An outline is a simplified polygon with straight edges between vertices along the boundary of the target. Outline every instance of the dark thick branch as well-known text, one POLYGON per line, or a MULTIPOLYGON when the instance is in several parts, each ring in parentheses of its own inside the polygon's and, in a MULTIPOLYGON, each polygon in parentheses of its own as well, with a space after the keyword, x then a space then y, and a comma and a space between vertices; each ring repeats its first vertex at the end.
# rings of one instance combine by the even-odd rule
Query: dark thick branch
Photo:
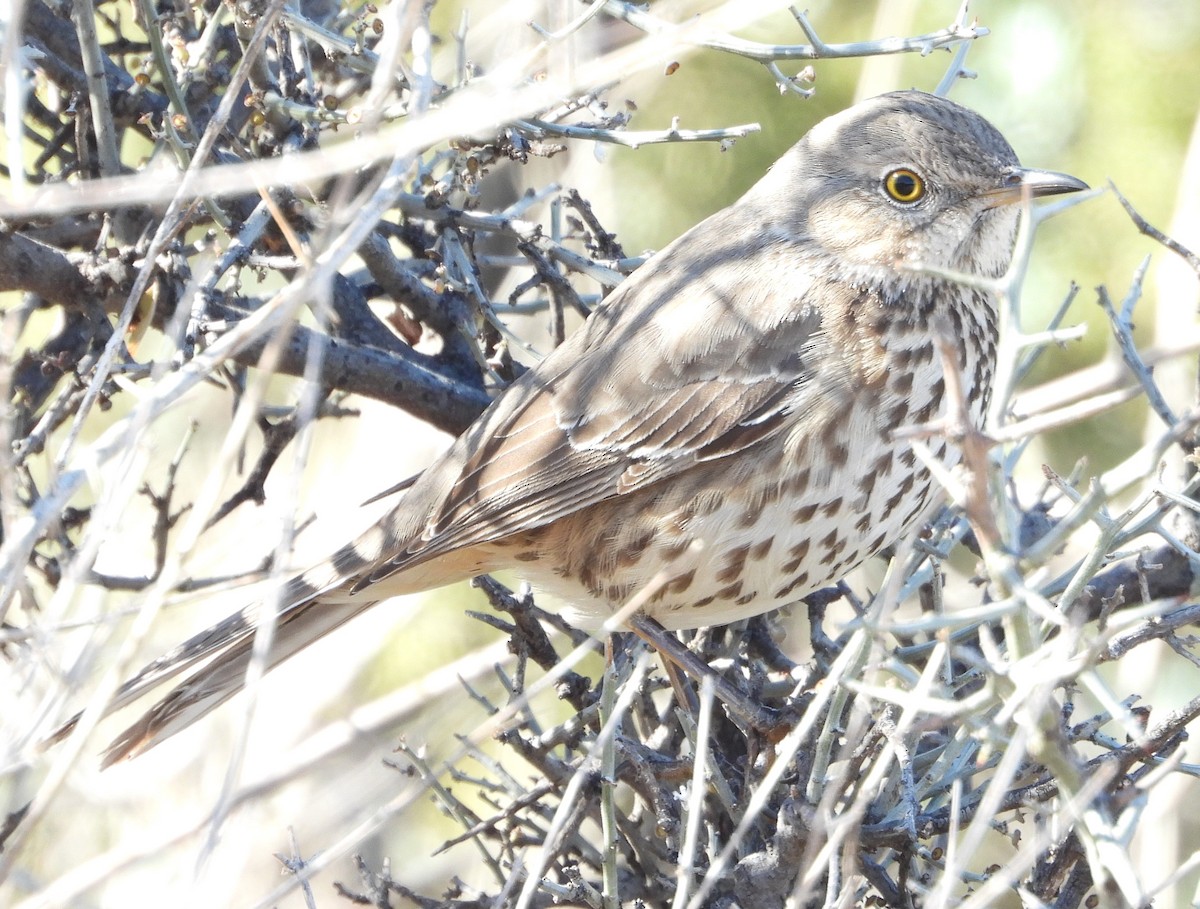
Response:
POLYGON ((68 256, 55 248, 31 239, 19 233, 0 230, 0 291, 22 291, 31 292, 50 302, 70 308, 79 308, 81 301, 93 293, 93 289, 68 256))
POLYGON ((1163 545, 1152 552, 1123 560, 1100 572, 1084 589, 1073 608, 1080 610, 1090 620, 1097 618, 1105 608, 1117 608, 1139 604, 1145 600, 1144 592, 1153 600, 1188 596, 1197 584, 1196 573, 1187 557, 1171 546, 1163 545))
MULTIPOLYGON (((483 387, 470 385, 446 374, 433 358, 412 350, 387 352, 373 348, 357 346, 335 338, 323 337, 324 349, 321 383, 327 387, 361 395, 396 406, 446 432, 458 435, 490 404, 490 399, 483 387)), ((278 364, 278 371, 283 374, 300 377, 304 376, 309 348, 319 338, 313 330, 297 326, 278 364)), ((236 359, 243 365, 256 366, 266 343, 262 341, 246 348, 236 359)))
MULTIPOLYGON (((334 293, 346 304, 336 307, 344 326, 357 343, 342 338, 327 339, 322 380, 327 387, 358 394, 397 406, 445 431, 458 435, 491 401, 484 389, 450 374, 450 366, 406 346, 397 338, 388 351, 362 343, 362 338, 393 337, 372 315, 351 281, 339 281, 334 293)), ((0 291, 20 290, 35 293, 50 302, 78 312, 96 291, 68 255, 17 233, 0 233, 0 291)), ((316 336, 312 330, 297 326, 279 368, 283 374, 303 377, 308 348, 316 336)), ((264 345, 248 347, 238 358, 243 365, 256 366, 264 345)), ((171 317, 169 312, 155 314, 160 322, 171 317)), ((225 315, 235 319, 242 316, 231 312, 225 315)))

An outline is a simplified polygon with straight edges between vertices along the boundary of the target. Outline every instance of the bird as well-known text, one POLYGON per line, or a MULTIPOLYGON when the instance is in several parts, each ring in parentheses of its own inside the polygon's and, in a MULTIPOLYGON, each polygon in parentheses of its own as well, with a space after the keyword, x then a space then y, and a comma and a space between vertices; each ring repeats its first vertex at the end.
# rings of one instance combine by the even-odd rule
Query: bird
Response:
MULTIPOLYGON (((725 624, 797 601, 832 582, 914 530, 937 503, 938 486, 901 431, 936 421, 953 407, 937 345, 939 326, 950 334, 965 407, 976 426, 986 413, 996 362, 999 304, 986 285, 1009 268, 1023 201, 1088 189, 1072 175, 1022 167, 1004 136, 979 114, 944 97, 909 89, 865 100, 813 125, 738 201, 705 219, 654 255, 603 300, 579 329, 504 390, 484 413, 400 494, 395 506, 354 541, 286 582, 280 598, 269 669, 380 601, 507 568, 564 605, 569 618, 594 627, 651 584, 639 613, 672 630, 725 624)), ((114 710, 189 673, 109 746, 105 765, 139 754, 207 714, 243 687, 259 610, 253 605, 188 640, 129 679, 109 707, 114 710)), ((949 469, 961 456, 951 439, 932 437, 931 453, 949 469)))

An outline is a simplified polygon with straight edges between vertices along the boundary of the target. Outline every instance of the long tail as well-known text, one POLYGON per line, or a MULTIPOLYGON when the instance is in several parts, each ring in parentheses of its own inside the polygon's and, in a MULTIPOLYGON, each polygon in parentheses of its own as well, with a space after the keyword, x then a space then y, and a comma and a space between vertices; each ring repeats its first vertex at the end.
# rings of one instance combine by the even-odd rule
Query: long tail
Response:
MULTIPOLYGON (((260 611, 257 605, 245 608, 192 637, 149 664, 123 684, 105 710, 106 716, 127 706, 147 694, 186 673, 190 674, 111 744, 105 754, 104 766, 137 755, 182 730, 232 697, 244 687, 260 611)), ((287 582, 281 592, 274 639, 266 662, 269 670, 381 600, 402 590, 356 596, 347 592, 348 582, 369 563, 357 543, 342 548, 335 556, 287 582)), ((76 714, 43 742, 46 747, 66 737, 77 724, 81 714, 76 714)))
MULTIPOLYGON (((122 687, 111 708, 115 710, 168 681, 211 655, 212 659, 166 694, 108 746, 102 761, 103 767, 137 756, 185 728, 229 700, 243 688, 251 660, 256 629, 253 610, 244 610, 201 633, 152 663, 122 687)), ((278 615, 275 633, 265 669, 271 669, 375 604, 379 600, 366 596, 348 600, 342 598, 327 600, 318 595, 289 605, 278 615)))
MULTIPOLYGON (((269 670, 380 601, 396 596, 431 589, 494 570, 498 563, 488 547, 470 547, 426 558, 418 551, 402 566, 392 553, 404 550, 398 541, 409 540, 420 526, 414 525, 407 512, 396 509, 327 560, 289 581, 282 590, 274 637, 265 668, 269 670), (394 567, 377 581, 359 589, 363 578, 387 560, 394 567)), ((251 659, 259 609, 251 606, 196 635, 152 662, 122 686, 106 709, 105 716, 128 705, 144 695, 186 673, 190 673, 114 741, 104 755, 104 766, 135 756, 176 734, 241 691, 251 659)), ((44 744, 49 745, 65 737, 78 724, 78 714, 57 730, 44 744)))

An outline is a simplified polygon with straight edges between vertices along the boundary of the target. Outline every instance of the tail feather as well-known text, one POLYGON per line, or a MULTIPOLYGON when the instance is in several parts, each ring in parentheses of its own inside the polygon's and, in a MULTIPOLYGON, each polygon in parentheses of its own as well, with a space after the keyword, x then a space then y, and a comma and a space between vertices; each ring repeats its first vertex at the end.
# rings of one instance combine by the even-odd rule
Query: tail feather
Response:
MULTIPOLYGON (((106 750, 102 762, 104 767, 140 754, 177 733, 229 700, 243 688, 252 656, 255 629, 252 624, 241 630, 234 641, 226 639, 217 656, 175 687, 113 741, 106 750)), ((376 599, 367 596, 347 601, 327 601, 314 597, 288 607, 280 615, 265 669, 269 670, 376 603, 376 599)), ((171 674, 154 680, 148 687, 179 674, 173 666, 171 674)), ((214 636, 219 625, 197 638, 214 636)), ((223 625, 245 615, 244 611, 227 619, 223 625)), ((196 661, 189 658, 188 666, 196 661)))
MULTIPOLYGON (((275 634, 265 669, 271 669, 383 599, 442 586, 495 569, 494 553, 486 546, 426 558, 415 552, 403 567, 361 593, 354 589, 359 578, 395 548, 395 540, 403 538, 395 511, 324 562, 287 582, 281 594, 275 634)), ((113 741, 103 756, 104 767, 137 755, 176 734, 241 691, 251 659, 259 609, 251 606, 198 633, 168 653, 150 663, 121 687, 105 711, 105 717, 182 675, 190 673, 113 741)), ((66 737, 78 723, 79 713, 42 743, 47 746, 66 737)))
MULTIPOLYGON (((136 756, 178 732, 230 699, 244 687, 255 636, 257 609, 246 609, 211 627, 150 664, 122 687, 108 712, 118 709, 188 670, 198 667, 109 745, 102 762, 104 766, 136 756)), ((436 587, 492 570, 492 565, 484 552, 456 553, 416 564, 359 594, 352 589, 359 574, 379 559, 380 533, 373 529, 320 565, 291 580, 284 589, 274 638, 265 669, 274 667, 383 599, 436 587)))
MULTIPOLYGON (((241 610, 193 636, 148 664, 122 685, 106 707, 103 716, 112 714, 199 665, 197 670, 167 696, 180 695, 211 673, 215 679, 227 656, 239 665, 242 680, 261 610, 256 604, 241 610)), ((339 552, 335 558, 288 581, 280 595, 281 608, 277 615, 277 639, 270 658, 272 667, 373 603, 378 597, 365 602, 359 598, 332 610, 346 614, 331 625, 324 618, 312 623, 310 631, 305 622, 297 622, 321 597, 331 595, 344 580, 343 571, 348 561, 344 552, 339 552), (284 626, 289 626, 290 635, 283 635, 284 626), (293 644, 288 636, 299 641, 293 644)), ((43 748, 65 739, 78 724, 82 712, 74 715, 43 741, 43 748)), ((218 705, 240 689, 242 682, 234 681, 230 692, 212 705, 218 705)), ((165 701, 150 711, 158 714, 165 701)), ((196 718, 213 708, 207 706, 196 718)), ((229 673, 219 672, 223 681, 229 673)), ((137 725, 152 726, 144 720, 137 725)), ((175 724, 173 731, 184 728, 175 724)))

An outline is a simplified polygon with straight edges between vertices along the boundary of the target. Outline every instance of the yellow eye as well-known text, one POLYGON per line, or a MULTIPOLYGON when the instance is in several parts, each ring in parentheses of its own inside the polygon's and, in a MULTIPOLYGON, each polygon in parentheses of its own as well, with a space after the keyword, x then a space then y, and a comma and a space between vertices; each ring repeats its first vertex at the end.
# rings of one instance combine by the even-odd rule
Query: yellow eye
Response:
POLYGON ((900 204, 913 204, 920 200, 925 194, 926 189, 924 180, 913 169, 901 168, 888 173, 885 177, 883 183, 884 188, 889 197, 900 204))

